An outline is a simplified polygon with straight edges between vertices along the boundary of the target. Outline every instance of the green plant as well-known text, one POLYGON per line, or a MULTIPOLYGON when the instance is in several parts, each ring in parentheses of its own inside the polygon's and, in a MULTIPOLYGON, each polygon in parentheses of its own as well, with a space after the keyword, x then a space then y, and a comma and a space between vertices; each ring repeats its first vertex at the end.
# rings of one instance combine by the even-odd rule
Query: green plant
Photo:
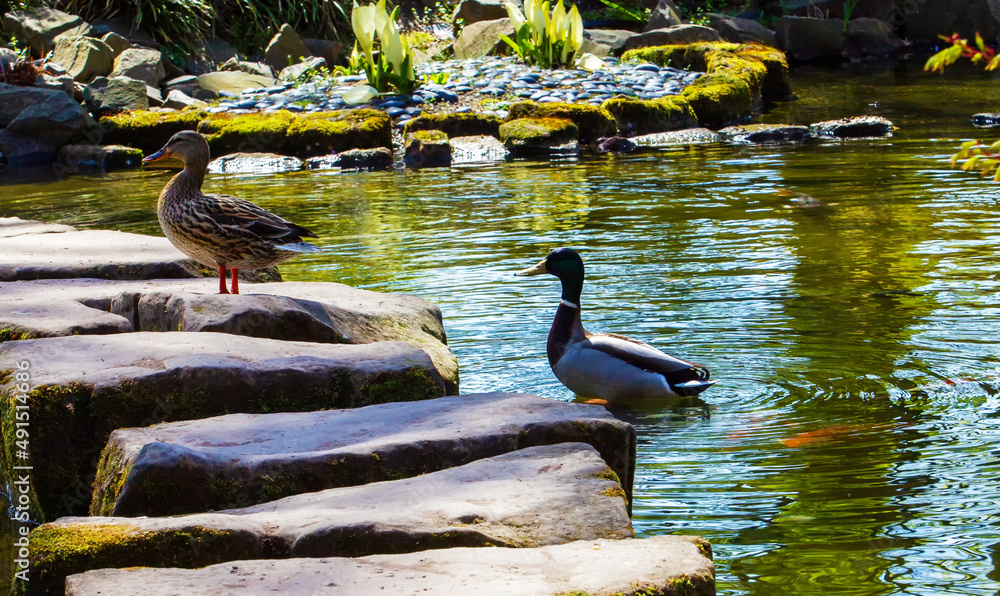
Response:
POLYGON ((441 72, 439 73, 430 73, 423 75, 425 81, 431 83, 439 85, 443 85, 447 83, 450 78, 450 73, 446 72, 441 72))
POLYGON ((399 32, 396 22, 400 7, 395 7, 390 15, 385 8, 385 0, 380 0, 377 4, 360 6, 355 2, 351 17, 352 27, 357 40, 355 54, 359 45, 364 57, 362 66, 366 74, 369 85, 378 93, 387 93, 392 87, 399 93, 409 93, 419 86, 413 65, 407 37, 399 32), (377 52, 374 45, 377 40, 379 46, 377 52))
POLYGON ((844 6, 843 29, 845 32, 847 31, 849 22, 852 14, 855 9, 860 1, 861 0, 844 0, 844 6))
POLYGON ((1000 181, 1000 140, 987 147, 977 140, 962 143, 959 151, 951 158, 950 163, 951 167, 956 167, 959 161, 966 160, 959 168, 963 171, 973 171, 978 170, 982 176, 993 174, 993 181, 1000 181))
POLYGON ((526 64, 549 68, 574 65, 578 53, 583 42, 583 23, 581 15, 574 4, 568 13, 564 7, 562 0, 558 0, 550 15, 548 1, 536 0, 524 0, 524 15, 509 1, 504 3, 515 32, 515 41, 506 36, 500 36, 526 64))
POLYGON ((649 9, 645 9, 640 5, 635 8, 629 8, 612 0, 601 0, 599 1, 611 10, 611 16, 624 20, 633 21, 640 23, 645 23, 649 18, 649 9))

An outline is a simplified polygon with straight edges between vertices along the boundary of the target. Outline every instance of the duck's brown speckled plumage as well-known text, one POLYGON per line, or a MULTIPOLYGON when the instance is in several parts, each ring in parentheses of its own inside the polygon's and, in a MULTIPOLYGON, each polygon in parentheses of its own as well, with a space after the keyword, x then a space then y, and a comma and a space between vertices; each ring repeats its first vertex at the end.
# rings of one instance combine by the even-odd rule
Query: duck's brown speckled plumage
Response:
MULTIPOLYGON (((234 270, 234 281, 240 269, 258 269, 276 265, 301 253, 319 249, 304 242, 302 237, 317 237, 312 232, 269 212, 246 200, 227 195, 202 193, 201 188, 209 161, 208 144, 200 134, 190 131, 175 134, 160 151, 144 160, 149 161, 170 157, 181 159, 185 165, 184 170, 173 177, 161 192, 157 205, 157 215, 164 234, 179 250, 194 260, 206 266, 219 268, 222 277, 227 269, 234 270)), ((234 294, 238 287, 234 282, 234 294)))

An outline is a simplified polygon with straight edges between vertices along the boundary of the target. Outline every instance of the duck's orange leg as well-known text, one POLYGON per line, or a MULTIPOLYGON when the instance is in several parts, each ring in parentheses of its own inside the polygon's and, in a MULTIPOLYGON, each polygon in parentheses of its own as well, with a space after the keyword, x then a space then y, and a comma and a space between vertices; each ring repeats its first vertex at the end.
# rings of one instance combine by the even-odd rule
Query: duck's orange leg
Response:
POLYGON ((234 294, 239 294, 238 274, 239 268, 234 268, 230 270, 232 274, 232 278, 231 293, 234 294))
POLYGON ((226 267, 219 265, 219 275, 220 279, 219 281, 220 285, 220 289, 219 294, 229 294, 226 285, 226 267))

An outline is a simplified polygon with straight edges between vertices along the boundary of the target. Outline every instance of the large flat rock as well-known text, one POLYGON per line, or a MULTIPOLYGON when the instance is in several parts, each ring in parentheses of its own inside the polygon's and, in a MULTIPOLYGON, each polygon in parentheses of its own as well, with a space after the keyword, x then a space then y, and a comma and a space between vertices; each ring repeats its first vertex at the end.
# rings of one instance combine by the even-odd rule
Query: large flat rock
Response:
POLYGON ((560 402, 526 394, 490 393, 427 400, 416 403, 388 403, 356 409, 258 415, 238 414, 114 431, 102 456, 91 509, 93 515, 162 515, 214 510, 263 502, 293 494, 419 475, 531 446, 582 441, 595 447, 618 477, 630 500, 635 466, 635 431, 631 425, 615 418, 600 406, 560 402))
MULTIPOLYGON (((189 259, 172 245, 166 238, 106 230, 76 230, 69 226, 10 218, 0 218, 0 281, 85 277, 111 279, 191 278, 217 274, 189 259)), ((261 279, 280 280, 274 268, 254 272, 248 271, 248 280, 261 279)))
POLYGON ((217 283, 205 279, 128 281, 93 279, 32 280, 0 283, 0 341, 89 334, 99 335, 140 331, 212 331, 274 339, 331 343, 369 343, 379 341, 406 341, 426 350, 445 377, 450 395, 458 392, 458 365, 448 348, 440 310, 430 302, 414 296, 360 290, 341 284, 321 282, 246 283, 242 295, 217 295, 217 283))
POLYGON ((533 547, 583 540, 632 538, 632 530, 623 491, 600 456, 589 444, 564 443, 525 449, 413 478, 298 495, 245 509, 163 518, 96 517, 64 518, 37 528, 28 538, 33 544, 27 594, 63 594, 63 579, 68 575, 105 567, 201 567, 226 561, 257 558, 318 557, 405 553, 437 548, 488 546, 533 547), (210 548, 193 548, 176 536, 200 536, 214 533, 210 548))
POLYGON ((638 540, 582 541, 533 549, 484 548, 458 548, 398 555, 377 555, 354 559, 334 558, 242 561, 219 564, 196 570, 155 568, 103 569, 69 577, 66 582, 66 596, 174 596, 178 594, 210 594, 214 596, 292 595, 359 596, 398 594, 450 596, 471 594, 525 596, 612 595, 707 596, 715 594, 714 570, 708 543, 699 537, 661 536, 638 540))
POLYGON ((0 414, 3 420, 4 469, 10 479, 13 465, 35 464, 31 479, 35 519, 86 513, 99 454, 114 429, 239 412, 303 411, 360 406, 388 401, 417 400, 446 395, 446 380, 425 351, 406 342, 382 342, 358 345, 307 343, 245 337, 222 333, 138 333, 70 336, 0 343, 0 414), (13 420, 20 393, 13 377, 15 362, 30 362, 30 393, 24 401, 30 408, 30 457, 18 457, 13 420))

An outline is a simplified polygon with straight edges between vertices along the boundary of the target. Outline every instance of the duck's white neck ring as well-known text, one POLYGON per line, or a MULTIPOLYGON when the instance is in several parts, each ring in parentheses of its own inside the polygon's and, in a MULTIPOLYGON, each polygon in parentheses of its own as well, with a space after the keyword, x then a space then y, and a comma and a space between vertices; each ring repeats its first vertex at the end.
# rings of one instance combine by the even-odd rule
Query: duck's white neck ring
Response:
POLYGON ((564 299, 560 300, 560 305, 562 305, 575 309, 579 310, 580 306, 577 304, 575 304, 564 299))

